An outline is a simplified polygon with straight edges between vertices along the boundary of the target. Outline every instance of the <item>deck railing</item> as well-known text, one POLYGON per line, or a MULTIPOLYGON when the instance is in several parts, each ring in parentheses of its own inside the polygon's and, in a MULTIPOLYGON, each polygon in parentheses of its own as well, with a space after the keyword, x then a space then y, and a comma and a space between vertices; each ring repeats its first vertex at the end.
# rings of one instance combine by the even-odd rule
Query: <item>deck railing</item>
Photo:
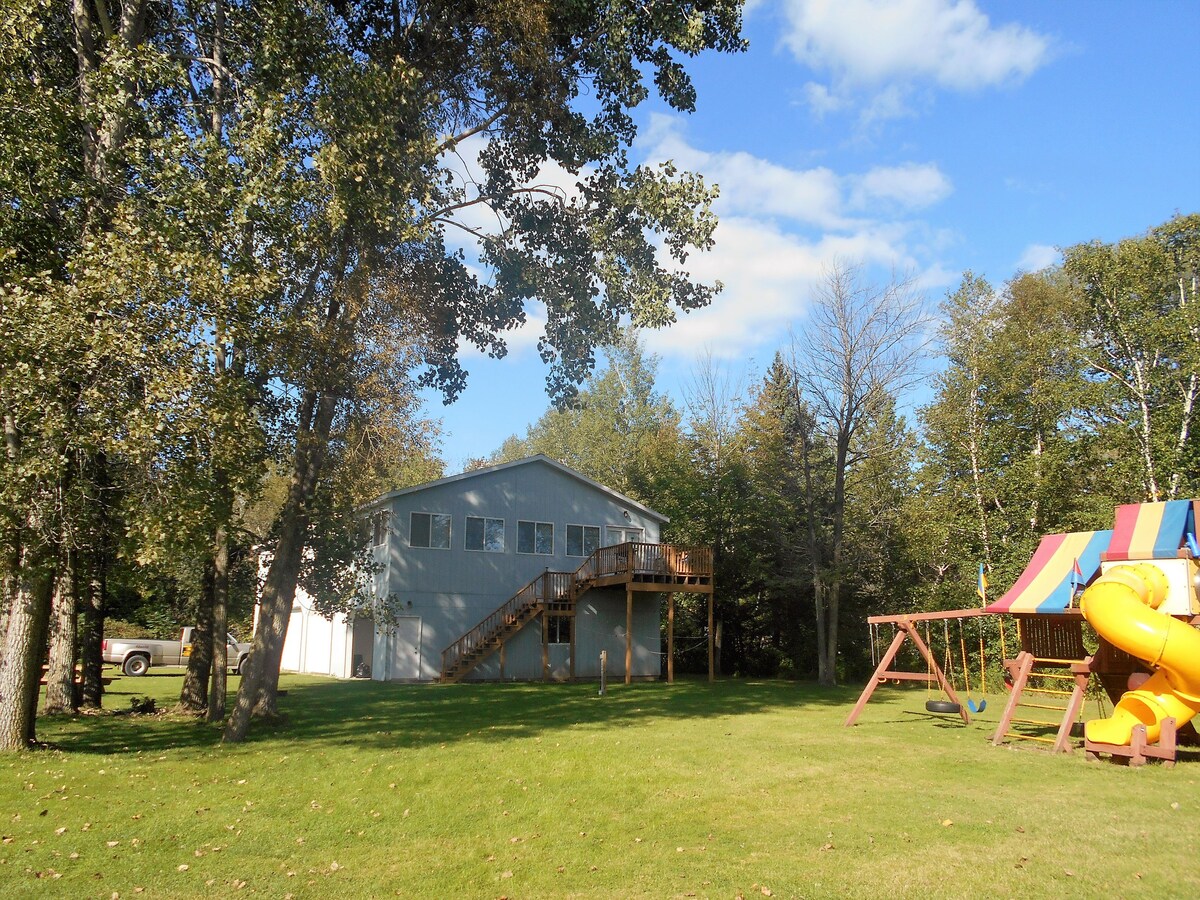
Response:
POLYGON ((500 629, 517 621, 528 608, 543 602, 564 599, 569 595, 572 579, 571 573, 547 572, 536 578, 459 638, 442 652, 442 673, 447 672, 465 656, 487 641, 500 629))
POLYGON ((602 577, 622 575, 659 575, 669 577, 711 577, 713 573, 713 557, 711 547, 688 547, 679 545, 630 542, 602 548, 594 552, 575 574, 576 581, 588 581, 602 577))

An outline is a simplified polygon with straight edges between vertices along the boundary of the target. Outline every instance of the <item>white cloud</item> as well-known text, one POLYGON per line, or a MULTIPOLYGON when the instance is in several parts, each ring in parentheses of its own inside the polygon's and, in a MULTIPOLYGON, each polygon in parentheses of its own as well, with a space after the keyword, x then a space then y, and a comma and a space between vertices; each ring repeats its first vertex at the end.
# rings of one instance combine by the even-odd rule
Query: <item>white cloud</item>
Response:
POLYGON ((973 0, 784 0, 784 14, 790 28, 783 40, 799 62, 818 72, 828 73, 832 80, 831 88, 806 87, 806 94, 817 115, 846 106, 857 92, 867 91, 864 118, 872 121, 911 114, 911 86, 924 83, 955 91, 968 91, 1020 82, 1048 62, 1053 52, 1050 38, 1020 24, 994 24, 973 0))
POLYGON ((907 163, 890 167, 876 167, 861 175, 840 175, 825 167, 795 170, 741 151, 712 153, 692 147, 685 139, 679 119, 656 114, 639 146, 649 161, 673 159, 682 169, 699 172, 709 181, 720 185, 720 196, 716 204, 718 214, 780 219, 831 230, 851 230, 865 227, 872 220, 854 214, 866 211, 878 213, 873 207, 883 203, 890 209, 922 209, 943 199, 953 191, 950 181, 934 163, 907 163))
POLYGON ((1058 265, 1061 260, 1061 255, 1057 247, 1041 244, 1028 245, 1015 266, 1018 271, 1035 272, 1058 265))
POLYGON ((946 198, 952 191, 952 184, 936 165, 909 163, 899 166, 874 168, 863 175, 852 179, 853 186, 851 201, 856 209, 868 209, 880 202, 914 210, 928 207, 946 198))
MULTIPOLYGON (((803 320, 814 288, 834 260, 853 261, 881 274, 917 272, 928 283, 941 284, 946 278, 936 266, 922 267, 920 260, 936 256, 922 243, 930 238, 929 228, 909 215, 939 202, 952 192, 952 184, 935 164, 911 162, 877 167, 861 173, 838 173, 826 167, 793 168, 743 152, 710 152, 689 144, 680 118, 656 114, 635 148, 649 164, 670 160, 720 186, 716 243, 713 251, 692 253, 686 266, 689 276, 703 283, 723 282, 725 288, 708 308, 680 315, 672 327, 646 335, 650 348, 666 357, 690 360, 700 348, 710 347, 715 357, 735 358, 782 345, 792 324, 803 320)), ((544 330, 544 312, 532 303, 524 326, 505 335, 512 359, 529 358, 544 330)), ((552 168, 539 174, 538 182, 554 186, 568 196, 574 193, 576 177, 552 168)), ((471 225, 495 227, 474 210, 471 225)), ((479 354, 463 347, 464 358, 479 354)), ((469 158, 473 163, 479 148, 469 158)))

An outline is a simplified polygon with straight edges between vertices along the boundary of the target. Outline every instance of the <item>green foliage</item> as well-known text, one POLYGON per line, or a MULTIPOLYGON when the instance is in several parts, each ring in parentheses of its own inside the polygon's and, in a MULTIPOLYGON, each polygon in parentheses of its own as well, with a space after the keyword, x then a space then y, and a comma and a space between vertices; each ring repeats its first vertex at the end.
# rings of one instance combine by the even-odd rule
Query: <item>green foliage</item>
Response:
POLYGON ((561 409, 550 409, 521 437, 508 437, 489 462, 500 463, 540 453, 578 470, 589 477, 670 515, 670 496, 670 488, 664 491, 658 489, 668 478, 678 456, 680 417, 670 401, 655 388, 658 359, 646 352, 635 329, 622 330, 616 343, 606 349, 607 365, 586 380, 572 400, 561 409))

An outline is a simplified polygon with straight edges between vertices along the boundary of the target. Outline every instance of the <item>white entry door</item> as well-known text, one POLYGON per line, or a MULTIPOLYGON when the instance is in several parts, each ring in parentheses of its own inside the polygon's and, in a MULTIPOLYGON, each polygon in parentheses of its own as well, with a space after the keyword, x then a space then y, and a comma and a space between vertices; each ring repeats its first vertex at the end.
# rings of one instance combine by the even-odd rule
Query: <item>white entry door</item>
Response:
POLYGON ((613 546, 628 542, 640 542, 644 541, 644 531, 641 527, 619 526, 613 526, 609 525, 606 531, 606 546, 613 546))
POLYGON ((400 617, 396 621, 391 634, 391 650, 389 678, 393 680, 419 680, 421 672, 421 625, 422 621, 420 617, 400 617))

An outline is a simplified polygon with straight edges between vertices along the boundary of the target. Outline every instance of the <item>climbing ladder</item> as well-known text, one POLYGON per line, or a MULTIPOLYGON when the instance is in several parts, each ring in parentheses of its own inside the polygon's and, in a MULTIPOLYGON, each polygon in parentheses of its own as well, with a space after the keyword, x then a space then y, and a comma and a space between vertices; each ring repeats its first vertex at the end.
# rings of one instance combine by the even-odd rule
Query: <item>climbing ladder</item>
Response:
POLYGON ((1053 753, 1069 753, 1073 748, 1071 739, 1074 726, 1080 718, 1091 674, 1092 659, 1084 649, 1081 617, 1077 615, 1018 617, 1023 649, 1015 659, 1003 661, 1012 682, 1010 695, 992 739, 993 746, 1013 740, 1025 740, 1052 745, 1053 753))

